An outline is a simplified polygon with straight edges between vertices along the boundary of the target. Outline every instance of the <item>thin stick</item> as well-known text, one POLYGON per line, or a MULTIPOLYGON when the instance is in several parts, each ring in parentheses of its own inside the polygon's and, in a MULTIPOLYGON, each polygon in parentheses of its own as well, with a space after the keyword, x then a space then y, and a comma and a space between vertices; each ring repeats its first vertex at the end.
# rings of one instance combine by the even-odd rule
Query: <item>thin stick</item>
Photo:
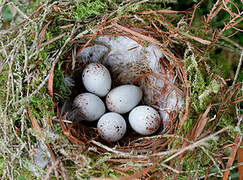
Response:
POLYGON ((185 146, 187 147, 181 149, 181 150, 170 157, 163 161, 163 163, 167 162, 176 157, 184 152, 188 150, 192 150, 197 147, 201 145, 205 145, 207 141, 212 140, 214 140, 218 134, 219 134, 229 129, 229 127, 226 127, 217 132, 198 141, 188 146, 185 146))
POLYGON ((243 52, 242 50, 240 60, 238 65, 236 73, 234 79, 232 86, 234 86, 236 82, 238 76, 242 63, 243 52))

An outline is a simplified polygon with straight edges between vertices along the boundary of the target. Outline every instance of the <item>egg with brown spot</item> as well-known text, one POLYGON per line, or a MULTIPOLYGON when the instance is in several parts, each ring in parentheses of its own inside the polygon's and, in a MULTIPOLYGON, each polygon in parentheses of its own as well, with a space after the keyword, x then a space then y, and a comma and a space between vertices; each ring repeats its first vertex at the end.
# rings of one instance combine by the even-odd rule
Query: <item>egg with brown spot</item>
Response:
POLYGON ((82 79, 84 86, 86 89, 88 91, 95 94, 100 97, 103 97, 107 95, 111 88, 111 77, 109 72, 107 68, 103 65, 99 63, 91 63, 87 65, 83 71, 82 75, 82 79))
POLYGON ((105 114, 99 119, 99 120, 97 124, 98 131, 100 135, 102 138, 103 139, 109 142, 114 142, 119 140, 123 137, 126 132, 126 123, 124 119, 120 114, 112 112, 110 112, 105 114))
POLYGON ((150 135, 156 132, 159 128, 161 124, 161 120, 159 114, 156 110, 149 106, 141 105, 143 106, 138 106, 132 110, 129 114, 129 122, 133 130, 138 133, 142 135, 150 135))
POLYGON ((105 105, 101 99, 97 96, 95 94, 89 93, 84 93, 80 94, 75 98, 73 102, 73 106, 78 109, 79 114, 80 116, 79 118, 81 122, 81 120, 92 121, 98 120, 105 112, 105 105))
POLYGON ((120 113, 118 114, 123 114, 128 112, 134 108, 140 102, 142 98, 142 90, 138 87, 134 85, 121 85, 111 90, 108 94, 106 98, 106 103, 107 107, 110 111, 120 113))

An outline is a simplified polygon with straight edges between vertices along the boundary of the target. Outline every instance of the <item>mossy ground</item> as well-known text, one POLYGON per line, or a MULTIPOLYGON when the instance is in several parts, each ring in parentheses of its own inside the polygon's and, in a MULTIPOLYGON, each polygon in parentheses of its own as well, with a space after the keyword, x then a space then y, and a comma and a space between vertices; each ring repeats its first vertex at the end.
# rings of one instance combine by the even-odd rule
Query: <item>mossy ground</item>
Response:
MULTIPOLYGON (((119 177, 124 174, 129 175, 138 174, 138 177, 151 178, 171 178, 177 168, 179 172, 178 179, 184 179, 205 176, 207 172, 216 177, 222 177, 226 169, 227 159, 230 155, 231 149, 223 147, 234 143, 237 135, 242 138, 243 125, 239 121, 239 116, 242 112, 238 97, 242 97, 241 84, 243 77, 242 70, 237 76, 236 82, 234 81, 242 48, 242 36, 234 28, 230 28, 223 32, 220 39, 216 41, 214 47, 200 43, 187 37, 188 43, 182 42, 170 42, 168 48, 176 49, 180 52, 184 70, 188 81, 183 84, 179 83, 181 89, 186 89, 185 84, 189 90, 187 95, 189 107, 187 116, 182 128, 175 129, 175 137, 164 135, 170 141, 163 151, 182 148, 185 138, 193 143, 198 142, 188 136, 200 117, 211 104, 212 107, 207 115, 208 120, 202 133, 201 140, 227 127, 228 129, 206 141, 207 145, 199 145, 186 153, 179 162, 167 161, 173 154, 169 153, 164 156, 158 157, 160 161, 137 161, 132 158, 120 158, 124 161, 118 163, 119 155, 106 151, 100 151, 98 147, 91 144, 79 146, 70 142, 65 136, 59 123, 56 102, 61 103, 72 93, 63 83, 66 72, 64 67, 65 61, 71 61, 73 48, 85 44, 88 39, 85 35, 97 32, 97 25, 104 21, 113 19, 119 22, 128 22, 136 27, 152 26, 149 15, 142 19, 136 16, 136 12, 165 9, 180 10, 178 3, 169 4, 161 1, 132 1, 128 2, 118 1, 104 1, 100 0, 90 1, 38 1, 31 1, 27 9, 26 3, 16 1, 8 2, 2 1, 2 6, 0 27, 2 27, 0 34, 1 44, 0 59, 0 131, 2 135, 0 139, 0 176, 9 179, 33 179, 34 175, 30 172, 28 167, 32 162, 33 149, 39 141, 50 143, 57 158, 62 164, 68 177, 84 179, 91 177, 119 177), (48 80, 51 75, 53 62, 57 60, 53 82, 54 98, 50 97, 48 89, 48 80), (20 19, 14 19, 10 10, 11 6, 19 7, 20 11, 27 16, 20 15, 25 22, 18 24, 20 19), (56 132, 59 138, 54 142, 45 136, 48 131, 56 132), (33 126, 33 118, 42 128, 37 130, 33 126), (54 40, 52 39, 59 36, 60 38, 54 40), (45 30, 42 29, 49 23, 45 30), (35 11, 40 7, 42 7, 39 11, 35 11), (34 11, 34 15, 28 16, 34 11)), ((215 3, 206 0, 195 12, 190 30, 184 27, 190 21, 184 21, 192 16, 192 9, 186 14, 175 13, 171 15, 162 14, 166 19, 171 20, 175 28, 180 23, 181 31, 202 39, 211 41, 212 32, 218 33, 230 19, 229 13, 222 11, 212 19, 207 30, 203 32, 202 16, 209 14, 215 3)), ((155 23, 162 31, 178 34, 174 28, 155 23)), ((55 178, 61 174, 56 175, 54 170, 49 173, 42 169, 41 176, 55 178)), ((238 177, 237 168, 233 168, 230 172, 231 177, 238 177)), ((183 121, 185 110, 179 114, 179 127, 183 121)), ((240 2, 232 0, 238 7, 240 2)), ((151 14, 151 18, 157 19, 156 15, 151 14)), ((161 42, 167 38, 158 37, 161 42)), ((174 60, 169 59, 172 65, 174 60)), ((237 167, 236 160, 233 165, 237 167)), ((234 7, 233 12, 238 11, 234 7)), ((235 28, 240 28, 237 24, 235 28)))

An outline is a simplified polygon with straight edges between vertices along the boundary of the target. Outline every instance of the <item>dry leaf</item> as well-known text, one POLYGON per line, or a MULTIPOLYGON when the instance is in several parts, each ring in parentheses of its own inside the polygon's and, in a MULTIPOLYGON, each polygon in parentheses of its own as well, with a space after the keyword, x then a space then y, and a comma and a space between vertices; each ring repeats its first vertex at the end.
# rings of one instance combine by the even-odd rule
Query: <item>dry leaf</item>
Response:
MULTIPOLYGON (((237 157, 238 160, 238 163, 243 163, 243 148, 240 148, 239 146, 237 153, 238 157, 237 155, 238 159, 237 157)), ((243 180, 243 165, 240 165, 238 168, 239 176, 239 180, 243 180)), ((243 140, 241 143, 241 146, 243 146, 243 140)))
MULTIPOLYGON (((239 146, 237 146, 240 140, 240 135, 238 134, 235 139, 235 142, 233 147, 232 148, 229 158, 227 163, 226 168, 230 168, 232 165, 235 159, 236 151, 237 153, 237 147, 239 146)), ((225 171, 223 176, 223 180, 227 180, 228 178, 228 176, 230 172, 228 169, 227 171, 225 171)))
POLYGON ((48 91, 51 98, 53 98, 53 85, 54 71, 55 66, 56 62, 57 61, 53 61, 51 70, 48 81, 48 91))
POLYGON ((207 116, 211 108, 211 105, 209 105, 206 110, 202 115, 200 115, 199 119, 195 126, 194 126, 191 138, 195 140, 197 140, 203 131, 204 128, 206 124, 209 119, 208 117, 207 119, 207 116))
POLYGON ((48 27, 52 21, 51 19, 43 28, 40 33, 39 35, 38 42, 38 48, 41 48, 40 44, 41 44, 44 39, 44 37, 46 33, 46 31, 48 27))

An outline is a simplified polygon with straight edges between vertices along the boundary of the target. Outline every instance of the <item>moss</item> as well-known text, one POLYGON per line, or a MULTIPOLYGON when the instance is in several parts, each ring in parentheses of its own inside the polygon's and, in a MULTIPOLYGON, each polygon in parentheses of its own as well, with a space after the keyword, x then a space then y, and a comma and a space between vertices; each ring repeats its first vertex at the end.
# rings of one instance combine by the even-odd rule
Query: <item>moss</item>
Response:
POLYGON ((17 180, 26 180, 27 179, 25 175, 23 174, 21 174, 17 176, 17 180))
POLYGON ((221 127, 224 127, 229 126, 234 127, 235 126, 234 122, 235 118, 233 117, 236 115, 231 115, 233 114, 229 112, 225 112, 222 116, 219 121, 219 124, 217 124, 221 127))
MULTIPOLYGON (((0 87, 7 87, 6 84, 7 84, 8 76, 8 68, 4 68, 0 74, 0 87)), ((6 93, 5 95, 6 91, 6 88, 0 88, 0 100, 1 104, 0 105, 2 104, 3 105, 6 100, 6 93)))
POLYGON ((54 88, 53 86, 54 91, 57 95, 55 100, 58 102, 62 102, 64 100, 68 98, 68 97, 71 93, 70 89, 66 86, 64 84, 64 78, 65 78, 63 69, 62 68, 62 63, 58 63, 57 67, 55 69, 54 74, 54 78, 53 82, 54 84, 54 88))
POLYGON ((54 104, 50 97, 46 96, 37 95, 33 97, 32 97, 30 102, 29 104, 33 114, 36 118, 37 116, 39 120, 40 119, 46 116, 47 113, 49 115, 52 116, 54 115, 52 111, 51 112, 51 108, 55 105, 54 104))
MULTIPOLYGON (((198 177, 205 175, 205 173, 210 164, 213 163, 209 155, 212 157, 214 156, 213 153, 214 152, 217 150, 219 144, 210 142, 207 147, 204 146, 205 151, 204 151, 200 148, 199 147, 190 152, 189 151, 183 159, 183 173, 181 173, 181 178, 184 175, 185 178, 189 176, 192 177, 196 176, 195 175, 196 172, 198 177)), ((218 172, 218 169, 216 168, 210 168, 210 170, 215 170, 213 171, 218 172)))
POLYGON ((220 86, 219 85, 215 79, 212 80, 212 82, 211 80, 209 84, 206 88, 205 86, 205 90, 201 93, 199 97, 200 105, 203 109, 206 109, 209 104, 210 104, 213 98, 213 96, 217 94, 219 90, 220 86))
POLYGON ((108 160, 112 157, 109 154, 97 155, 93 153, 89 153, 88 156, 90 157, 91 161, 88 168, 85 168, 84 171, 80 172, 80 174, 79 174, 81 178, 92 177, 107 177, 116 178, 121 176, 113 170, 114 169, 108 167, 107 160, 108 160))
MULTIPOLYGON (((187 118, 185 124, 184 125, 184 129, 186 133, 188 133, 192 127, 195 122, 195 120, 191 118, 187 118)), ((189 114, 194 114, 192 113, 191 113, 189 114)))
POLYGON ((4 6, 2 10, 2 17, 3 19, 1 20, 6 21, 10 22, 12 20, 13 16, 10 10, 9 6, 4 6))
POLYGON ((191 94, 192 92, 191 98, 191 102, 193 106, 193 110, 191 110, 191 114, 195 114, 196 113, 198 114, 203 112, 208 106, 212 101, 217 99, 217 96, 215 96, 218 92, 220 88, 220 86, 214 77, 214 73, 213 72, 209 73, 204 70, 205 69, 198 59, 190 50, 186 50, 185 55, 184 61, 185 63, 185 69, 187 74, 191 89, 191 94))
POLYGON ((4 160, 2 156, 0 156, 0 175, 3 176, 3 175, 4 171, 3 173, 4 165, 4 160))
POLYGON ((104 13, 104 9, 107 7, 106 3, 99 0, 92 1, 90 0, 86 0, 88 1, 83 1, 77 2, 76 7, 76 9, 73 14, 73 18, 77 20, 79 20, 85 17, 87 18, 93 16, 98 15, 102 15, 104 13))
POLYGON ((30 1, 29 2, 29 6, 26 7, 28 12, 28 13, 32 13, 37 9, 38 9, 42 1, 43 0, 32 0, 30 1))
POLYGON ((199 68, 198 61, 197 63, 197 58, 190 50, 186 50, 185 55, 184 61, 185 65, 184 64, 185 68, 187 74, 189 83, 190 83, 191 89, 192 94, 191 99, 192 104, 195 111, 196 112, 201 112, 202 109, 200 105, 199 95, 205 90, 206 83, 205 81, 205 77, 204 77, 202 72, 199 68), (189 54, 192 53, 191 55, 189 54))

